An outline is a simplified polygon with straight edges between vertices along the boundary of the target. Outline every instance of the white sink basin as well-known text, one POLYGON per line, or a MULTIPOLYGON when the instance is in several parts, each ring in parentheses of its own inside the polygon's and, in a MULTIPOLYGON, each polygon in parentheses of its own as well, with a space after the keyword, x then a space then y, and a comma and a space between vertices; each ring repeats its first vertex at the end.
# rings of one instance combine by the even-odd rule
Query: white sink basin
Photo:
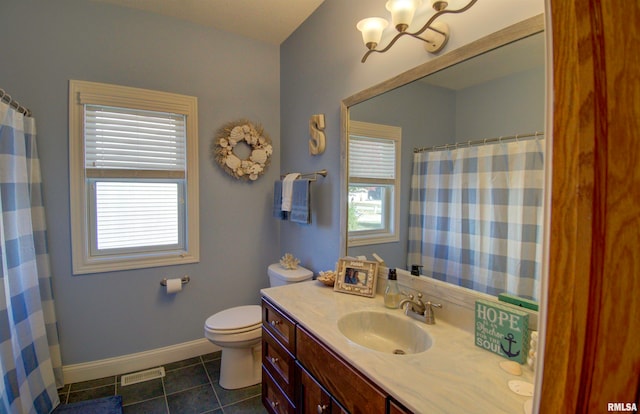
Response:
POLYGON ((340 318, 337 323, 339 331, 350 340, 369 349, 386 353, 400 354, 413 354, 427 351, 432 345, 432 338, 427 332, 419 327, 416 322, 404 315, 395 315, 388 313, 372 311, 359 311, 347 314, 340 318))

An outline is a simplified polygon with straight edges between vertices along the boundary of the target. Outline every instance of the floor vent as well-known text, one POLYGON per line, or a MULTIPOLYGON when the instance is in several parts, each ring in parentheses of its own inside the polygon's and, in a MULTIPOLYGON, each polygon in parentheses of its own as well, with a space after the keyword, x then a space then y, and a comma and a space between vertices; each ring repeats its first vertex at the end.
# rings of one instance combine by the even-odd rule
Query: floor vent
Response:
POLYGON ((164 367, 159 367, 147 370, 124 375, 121 378, 121 386, 126 386, 150 380, 165 377, 165 372, 164 367))

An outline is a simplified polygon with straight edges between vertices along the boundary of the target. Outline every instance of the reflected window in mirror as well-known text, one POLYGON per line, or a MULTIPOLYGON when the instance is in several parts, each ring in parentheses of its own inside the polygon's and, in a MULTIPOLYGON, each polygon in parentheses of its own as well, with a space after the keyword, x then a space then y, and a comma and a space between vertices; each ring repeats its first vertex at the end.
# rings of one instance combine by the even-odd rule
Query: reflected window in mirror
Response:
POLYGON ((398 218, 399 204, 398 191, 400 184, 399 159, 401 151, 401 137, 402 131, 400 127, 379 124, 351 121, 348 152, 348 212, 349 216, 348 241, 349 247, 398 241, 398 218))

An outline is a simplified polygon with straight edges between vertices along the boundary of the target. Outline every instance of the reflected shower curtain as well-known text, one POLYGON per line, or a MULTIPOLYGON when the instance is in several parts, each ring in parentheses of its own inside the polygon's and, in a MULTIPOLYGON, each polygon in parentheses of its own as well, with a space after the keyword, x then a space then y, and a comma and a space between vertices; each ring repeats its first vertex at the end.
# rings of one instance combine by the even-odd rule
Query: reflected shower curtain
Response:
POLYGON ((408 264, 423 265, 423 273, 444 281, 494 295, 504 292, 534 300, 538 299, 542 254, 543 196, 544 174, 544 138, 465 147, 458 149, 415 153, 411 186, 408 257, 408 264))
POLYGON ((46 226, 41 194, 41 178, 35 138, 35 120, 23 115, 0 101, 0 248, 1 256, 0 279, 0 366, 2 377, 0 384, 0 413, 49 413, 59 402, 56 385, 62 386, 61 360, 58 342, 57 325, 53 304, 49 259, 46 241, 46 226))

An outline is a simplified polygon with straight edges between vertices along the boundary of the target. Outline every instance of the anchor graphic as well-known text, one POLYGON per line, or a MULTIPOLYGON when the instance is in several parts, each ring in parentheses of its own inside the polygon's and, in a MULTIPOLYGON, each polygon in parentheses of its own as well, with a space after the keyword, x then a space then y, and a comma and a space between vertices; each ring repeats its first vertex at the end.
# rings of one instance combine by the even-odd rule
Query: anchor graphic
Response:
POLYGON ((505 339, 509 342, 509 348, 508 352, 503 346, 501 342, 500 346, 502 350, 505 354, 511 358, 518 356, 520 354, 520 350, 514 353, 510 352, 512 351, 512 345, 518 342, 514 339, 514 335, 512 333, 508 333, 504 338, 505 339))

